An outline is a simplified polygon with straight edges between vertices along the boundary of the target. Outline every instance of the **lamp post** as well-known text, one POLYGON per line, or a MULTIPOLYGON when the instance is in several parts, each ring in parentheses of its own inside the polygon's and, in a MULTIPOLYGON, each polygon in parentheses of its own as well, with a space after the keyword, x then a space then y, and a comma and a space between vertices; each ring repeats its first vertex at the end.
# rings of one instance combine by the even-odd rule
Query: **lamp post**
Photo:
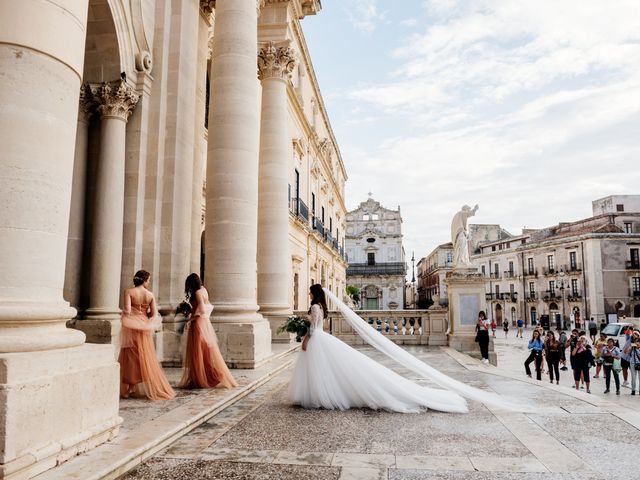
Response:
POLYGON ((412 265, 412 293, 413 309, 417 308, 416 290, 415 281, 416 283, 415 274, 415 258, 413 250, 412 253, 412 259, 411 257, 412 265))
POLYGON ((564 271, 561 271, 559 275, 560 275, 560 286, 559 288, 561 292, 562 300, 562 328, 566 330, 567 326, 566 327, 565 308, 565 284, 564 275, 565 275, 564 271))

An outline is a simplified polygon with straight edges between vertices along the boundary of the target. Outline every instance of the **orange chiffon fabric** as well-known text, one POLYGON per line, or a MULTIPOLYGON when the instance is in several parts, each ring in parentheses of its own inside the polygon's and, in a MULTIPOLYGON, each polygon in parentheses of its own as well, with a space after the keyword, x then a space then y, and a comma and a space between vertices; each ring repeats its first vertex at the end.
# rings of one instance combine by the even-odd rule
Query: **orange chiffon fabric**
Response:
POLYGON ((153 332, 160 326, 162 319, 159 315, 149 318, 147 312, 150 305, 131 305, 131 312, 122 312, 121 319, 122 323, 121 334, 121 348, 119 356, 121 385, 120 390, 123 397, 128 395, 130 386, 135 386, 135 395, 143 395, 153 400, 170 399, 175 397, 175 392, 169 384, 157 359, 152 336, 153 332))
POLYGON ((193 314, 189 326, 186 351, 182 378, 179 384, 179 388, 207 388, 218 387, 230 388, 238 386, 223 358, 218 347, 217 337, 209 318, 214 306, 210 304, 200 305, 193 314))

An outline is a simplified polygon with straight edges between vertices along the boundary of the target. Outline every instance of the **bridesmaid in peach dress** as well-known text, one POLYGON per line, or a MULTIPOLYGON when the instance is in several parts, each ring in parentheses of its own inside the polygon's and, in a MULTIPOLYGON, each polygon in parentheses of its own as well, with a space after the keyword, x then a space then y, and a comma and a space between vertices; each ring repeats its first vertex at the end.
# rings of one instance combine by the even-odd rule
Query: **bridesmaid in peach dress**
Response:
POLYGON ((239 385, 230 372, 222 356, 218 347, 217 337, 210 321, 210 317, 213 307, 209 301, 208 291, 203 287, 200 277, 195 273, 191 273, 185 281, 185 291, 188 301, 191 306, 191 311, 186 350, 182 378, 179 384, 180 388, 207 388, 218 387, 231 388, 239 385))
POLYGON ((170 399, 174 397, 175 393, 168 382, 157 359, 152 336, 154 331, 160 326, 162 319, 158 312, 154 296, 148 289, 150 282, 150 273, 141 269, 133 276, 134 287, 124 290, 124 307, 121 317, 122 322, 121 335, 121 348, 119 356, 121 385, 120 390, 121 398, 136 397, 146 397, 153 400, 170 399))

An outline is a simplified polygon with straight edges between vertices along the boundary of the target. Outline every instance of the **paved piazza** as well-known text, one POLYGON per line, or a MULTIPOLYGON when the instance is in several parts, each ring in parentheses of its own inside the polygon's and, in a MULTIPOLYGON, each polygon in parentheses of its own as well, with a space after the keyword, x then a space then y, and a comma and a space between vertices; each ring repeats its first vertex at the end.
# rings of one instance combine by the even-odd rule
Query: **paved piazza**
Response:
MULTIPOLYGON (((447 414, 431 411, 420 414, 399 414, 358 409, 347 411, 312 411, 290 406, 286 398, 286 388, 291 369, 284 370, 268 382, 120 478, 124 480, 164 479, 381 479, 400 480, 437 479, 504 480, 640 478, 640 473, 631 460, 637 455, 640 442, 640 398, 630 396, 627 388, 620 397, 602 395, 604 380, 593 380, 591 396, 571 389, 567 371, 560 386, 528 379, 519 366, 524 358, 524 340, 512 339, 507 343, 499 339, 497 348, 502 367, 483 366, 477 361, 446 348, 411 347, 409 351, 446 373, 472 385, 530 401, 540 409, 534 415, 494 411, 472 401, 468 415, 447 414)), ((382 363, 392 367, 384 356, 366 347, 366 352, 382 363)), ((412 379, 415 375, 396 369, 412 379)))

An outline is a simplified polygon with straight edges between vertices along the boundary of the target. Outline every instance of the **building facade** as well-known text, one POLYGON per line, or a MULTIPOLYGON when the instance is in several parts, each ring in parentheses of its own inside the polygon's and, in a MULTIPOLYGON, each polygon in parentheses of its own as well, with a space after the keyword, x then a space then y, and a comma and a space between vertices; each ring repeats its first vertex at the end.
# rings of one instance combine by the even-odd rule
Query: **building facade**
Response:
POLYGON ((427 257, 423 257, 417 264, 417 272, 418 286, 417 291, 419 308, 428 308, 432 305, 437 304, 441 306, 448 306, 447 288, 445 283, 446 273, 452 270, 453 260, 453 244, 449 242, 436 247, 427 257))
POLYGON ((358 208, 347 213, 346 224, 345 248, 349 265, 347 271, 347 284, 359 287, 361 301, 360 308, 374 310, 382 309, 387 310, 403 309, 405 304, 405 278, 407 269, 402 239, 402 219, 400 209, 390 210, 383 207, 371 197, 366 201, 361 203, 358 208))
POLYGON ((499 324, 506 320, 512 323, 521 318, 528 324, 548 321, 551 326, 583 325, 591 316, 599 322, 603 319, 613 321, 620 315, 640 318, 640 233, 640 212, 634 212, 639 196, 613 196, 593 202, 593 216, 576 222, 562 223, 552 227, 539 230, 525 230, 521 235, 507 237, 496 241, 480 243, 476 252, 472 257, 472 262, 486 277, 487 312, 499 324))
POLYGON ((343 252, 333 241, 344 239, 344 185, 346 174, 305 43, 301 20, 320 11, 320 0, 232 0, 173 2, 166 0, 57 0, 43 3, 27 0, 0 3, 0 105, 0 138, 5 152, 0 162, 2 210, 0 214, 0 370, 0 430, 4 432, 0 477, 28 477, 47 465, 107 440, 118 432, 118 368, 114 354, 120 326, 121 292, 138 269, 148 270, 164 323, 155 341, 162 361, 180 361, 179 347, 184 321, 172 313, 183 297, 185 275, 201 271, 215 309, 212 318, 223 354, 231 366, 253 368, 269 359, 274 326, 296 308, 308 307, 307 285, 319 281, 337 292, 344 288, 346 267, 343 252), (316 206, 332 225, 315 232, 316 206))

